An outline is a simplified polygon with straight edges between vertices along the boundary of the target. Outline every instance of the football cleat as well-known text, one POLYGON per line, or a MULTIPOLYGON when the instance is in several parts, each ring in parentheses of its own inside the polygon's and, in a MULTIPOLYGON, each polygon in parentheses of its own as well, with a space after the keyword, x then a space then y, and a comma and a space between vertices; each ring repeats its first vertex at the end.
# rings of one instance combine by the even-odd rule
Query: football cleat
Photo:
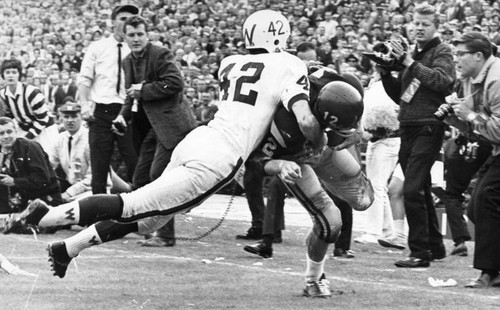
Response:
POLYGON ((34 199, 36 200, 30 202, 28 206, 25 210, 18 214, 12 214, 7 218, 3 232, 5 234, 7 234, 17 230, 31 226, 36 227, 41 219, 49 210, 48 205, 43 201, 39 199, 34 199))
POLYGON ((62 242, 56 242, 49 244, 47 248, 49 259, 48 261, 51 263, 51 268, 54 273, 52 274, 61 278, 65 276, 68 266, 72 259, 68 254, 66 248, 65 243, 61 241, 62 242))
POLYGON ((323 274, 318 281, 315 281, 307 282, 305 287, 303 291, 303 295, 307 297, 316 298, 327 298, 331 297, 331 292, 329 286, 329 282, 326 278, 324 274, 323 274))

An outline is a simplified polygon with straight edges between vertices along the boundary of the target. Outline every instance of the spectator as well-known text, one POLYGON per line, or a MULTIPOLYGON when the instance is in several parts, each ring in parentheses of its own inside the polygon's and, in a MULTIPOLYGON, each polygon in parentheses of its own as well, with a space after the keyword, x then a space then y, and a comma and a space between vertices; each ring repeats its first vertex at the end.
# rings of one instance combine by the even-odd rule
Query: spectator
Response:
POLYGON ((128 46, 123 44, 123 24, 126 18, 140 12, 137 7, 129 5, 115 7, 111 17, 114 27, 114 34, 108 38, 92 43, 84 57, 78 83, 78 89, 84 117, 89 120, 89 139, 92 170, 92 190, 93 194, 106 193, 106 187, 111 158, 115 141, 117 142, 119 151, 127 167, 128 180, 131 180, 137 163, 137 156, 133 147, 131 133, 129 132, 122 136, 117 135, 111 130, 112 122, 118 115, 124 103, 125 95, 124 82, 120 59, 129 54, 130 50, 128 46))
POLYGON ((473 267, 481 271, 480 277, 465 286, 471 288, 483 288, 491 286, 500 287, 500 245, 498 241, 500 237, 500 223, 498 215, 498 195, 496 191, 492 190, 500 186, 497 176, 499 172, 500 151, 499 147, 500 139, 498 132, 500 125, 496 116, 500 111, 500 60, 492 55, 492 48, 491 41, 483 34, 476 32, 471 32, 462 35, 453 42, 456 47, 457 66, 464 84, 464 99, 454 98, 450 99, 455 114, 447 117, 449 124, 458 128, 466 135, 485 140, 493 144, 491 156, 481 168, 480 177, 473 192, 469 205, 468 216, 475 225, 475 246, 473 267))
POLYGON ((397 117, 399 108, 393 100, 386 94, 381 81, 379 79, 370 85, 366 92, 365 99, 365 108, 362 122, 368 141, 366 153, 366 171, 368 179, 371 181, 374 191, 374 201, 371 207, 365 212, 370 220, 364 230, 364 234, 359 237, 354 239, 354 242, 361 243, 377 243, 378 239, 392 235, 392 217, 391 208, 388 195, 388 187, 389 181, 398 161, 398 154, 400 146, 399 130, 399 123, 397 117))
POLYGON ((391 99, 400 105, 399 119, 400 123, 401 145, 399 155, 399 160, 405 176, 404 185, 404 202, 409 228, 408 243, 411 251, 408 259, 396 261, 396 266, 405 268, 428 267, 431 260, 444 258, 446 254, 442 236, 439 230, 437 217, 430 190, 431 184, 430 170, 438 156, 443 142, 444 132, 444 124, 434 117, 434 112, 444 100, 445 96, 451 93, 455 77, 455 67, 450 47, 435 36, 437 29, 437 17, 435 8, 429 5, 422 5, 415 9, 414 20, 417 46, 413 52, 406 52, 402 45, 396 41, 391 41, 395 57, 402 57, 404 69, 399 73, 399 79, 395 78, 386 70, 381 71, 384 88, 391 99))
POLYGON ((58 205, 62 203, 60 188, 54 171, 51 166, 47 155, 42 148, 37 142, 25 139, 19 136, 16 125, 13 119, 6 117, 0 117, 0 185, 1 197, 0 213, 13 213, 23 211, 27 206, 29 201, 38 198, 46 202, 54 205, 58 205))
POLYGON ((378 243, 382 246, 401 250, 405 249, 407 242, 407 236, 405 228, 405 213, 403 192, 404 176, 400 165, 398 163, 393 173, 389 182, 388 189, 388 193, 393 219, 393 224, 392 235, 382 239, 378 239, 378 243))
POLYGON ((82 125, 81 105, 76 104, 72 98, 67 98, 67 102, 59 108, 59 114, 62 126, 64 130, 57 136, 54 148, 48 151, 49 159, 54 170, 59 173, 59 182, 61 186, 62 198, 65 203, 74 200, 80 195, 91 192, 91 177, 90 150, 88 140, 88 129, 82 125))
MULTIPOLYGON (((169 163, 173 151, 177 144, 197 125, 192 112, 186 102, 183 101, 183 89, 184 85, 179 68, 175 65, 171 51, 165 48, 150 43, 147 36, 148 30, 146 20, 139 16, 131 16, 124 23, 125 40, 132 52, 123 61, 125 73, 125 84, 127 95, 124 107, 114 122, 126 127, 128 123, 124 121, 131 118, 135 138, 142 142, 140 147, 138 163, 133 178, 133 187, 137 189, 158 178, 163 172, 169 163)), ((142 246, 174 246, 175 240, 174 218, 165 227, 157 231, 156 236, 146 241, 142 246)))
POLYGON ((59 76, 58 85, 55 85, 55 89, 51 92, 53 93, 54 111, 58 111, 58 110, 64 103, 64 99, 68 97, 77 98, 77 87, 75 83, 71 81, 70 76, 68 71, 62 71, 59 76))
POLYGON ((7 109, 6 115, 16 120, 17 123, 20 128, 19 135, 28 139, 33 139, 41 144, 44 150, 49 149, 53 142, 53 138, 57 133, 57 127, 53 119, 49 113, 49 109, 45 102, 45 99, 40 89, 19 81, 22 75, 21 61, 15 60, 5 60, 1 66, 1 75, 6 81, 6 86, 0 90, 0 101, 4 103, 7 109))

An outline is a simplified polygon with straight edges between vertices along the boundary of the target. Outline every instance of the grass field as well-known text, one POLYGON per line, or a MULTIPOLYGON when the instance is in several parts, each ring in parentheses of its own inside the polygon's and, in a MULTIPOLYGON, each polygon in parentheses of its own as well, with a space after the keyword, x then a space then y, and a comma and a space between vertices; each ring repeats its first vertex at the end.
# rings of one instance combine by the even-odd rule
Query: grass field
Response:
MULTIPOLYGON (((36 277, 10 275, 0 269, 0 309, 229 309, 486 309, 500 309, 500 289, 473 290, 464 288, 464 284, 478 276, 478 271, 472 268, 472 257, 447 257, 444 261, 432 263, 431 268, 417 269, 399 269, 394 266, 394 261, 408 255, 407 251, 390 251, 377 245, 363 245, 353 244, 352 248, 356 253, 356 259, 329 259, 326 263, 326 274, 331 283, 332 299, 309 299, 301 296, 305 263, 304 237, 308 231, 307 227, 289 226, 284 233, 284 242, 275 246, 274 258, 265 260, 242 251, 243 245, 233 237, 249 228, 247 222, 226 220, 219 229, 200 241, 179 241, 174 248, 142 248, 136 243, 142 238, 137 235, 89 249, 81 254, 70 266, 64 280, 51 276, 45 248, 48 242, 72 235, 76 231, 60 231, 53 235, 39 235, 37 241, 31 235, 0 235, 0 253, 24 270, 34 273, 36 277), (443 279, 453 278, 459 283, 454 287, 430 287, 428 277, 443 279)), ((176 226, 178 236, 195 236, 203 233, 218 220, 189 215, 178 216, 176 226)), ((451 243, 447 239, 447 248, 451 249, 451 243)))

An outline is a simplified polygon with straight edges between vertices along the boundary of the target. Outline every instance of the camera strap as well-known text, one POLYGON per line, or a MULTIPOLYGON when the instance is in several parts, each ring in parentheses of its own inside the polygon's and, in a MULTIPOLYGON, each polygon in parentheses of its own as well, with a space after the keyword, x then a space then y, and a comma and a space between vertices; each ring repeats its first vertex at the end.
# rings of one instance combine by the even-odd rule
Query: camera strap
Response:
POLYGON ((417 92, 419 88, 421 83, 417 78, 413 78, 413 79, 406 89, 401 97, 401 101, 402 101, 406 103, 410 103, 416 92, 417 92))

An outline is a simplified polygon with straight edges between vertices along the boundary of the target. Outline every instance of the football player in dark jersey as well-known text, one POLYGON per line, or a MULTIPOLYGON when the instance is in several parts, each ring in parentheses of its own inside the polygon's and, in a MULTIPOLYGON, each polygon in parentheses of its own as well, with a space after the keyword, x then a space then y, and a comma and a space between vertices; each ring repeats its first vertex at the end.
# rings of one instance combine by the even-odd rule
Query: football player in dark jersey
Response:
MULTIPOLYGON (((313 228, 307 238, 307 259, 305 296, 314 297, 330 297, 328 282, 324 276, 324 263, 329 244, 334 243, 339 235, 342 224, 340 212, 326 191, 345 201, 355 210, 364 210, 370 206, 373 200, 373 190, 369 181, 361 170, 355 144, 359 141, 360 135, 358 129, 359 121, 363 112, 363 89, 359 81, 352 75, 341 76, 326 68, 322 68, 309 76, 310 84, 311 109, 328 136, 328 147, 319 154, 314 153, 301 133, 294 115, 280 108, 275 115, 270 132, 259 148, 250 159, 268 175, 278 175, 292 193, 308 211, 313 220, 313 228)), ((245 246, 246 251, 265 257, 272 256, 272 246, 261 243, 253 246, 245 246)))

